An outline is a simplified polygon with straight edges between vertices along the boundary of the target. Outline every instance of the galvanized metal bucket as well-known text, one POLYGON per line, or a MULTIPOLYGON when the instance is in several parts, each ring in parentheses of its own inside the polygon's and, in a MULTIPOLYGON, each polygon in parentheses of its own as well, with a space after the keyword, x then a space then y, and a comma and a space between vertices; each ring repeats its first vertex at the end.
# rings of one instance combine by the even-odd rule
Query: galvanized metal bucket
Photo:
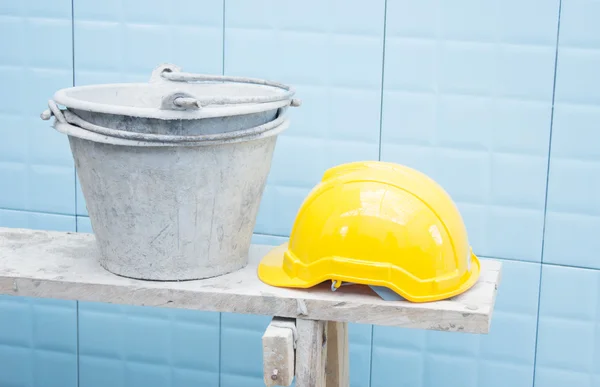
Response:
POLYGON ((288 128, 287 107, 300 105, 291 87, 262 80, 234 77, 209 76, 183 73, 176 66, 164 65, 156 69, 149 84, 124 84, 85 86, 59 90, 49 102, 49 109, 42 114, 43 120, 55 116, 54 128, 68 137, 91 222, 100 251, 100 264, 113 273, 132 278, 154 280, 186 280, 208 278, 237 270, 246 265, 252 234, 278 134, 288 128))

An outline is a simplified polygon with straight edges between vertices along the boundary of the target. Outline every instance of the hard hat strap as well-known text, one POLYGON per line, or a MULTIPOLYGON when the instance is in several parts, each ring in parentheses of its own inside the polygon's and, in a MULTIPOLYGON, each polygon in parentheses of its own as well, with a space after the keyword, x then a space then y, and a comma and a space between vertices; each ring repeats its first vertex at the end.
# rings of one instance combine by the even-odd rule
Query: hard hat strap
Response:
POLYGON ((355 283, 348 282, 344 282, 336 280, 332 280, 331 290, 334 291, 336 291, 339 287, 344 286, 352 285, 355 283))

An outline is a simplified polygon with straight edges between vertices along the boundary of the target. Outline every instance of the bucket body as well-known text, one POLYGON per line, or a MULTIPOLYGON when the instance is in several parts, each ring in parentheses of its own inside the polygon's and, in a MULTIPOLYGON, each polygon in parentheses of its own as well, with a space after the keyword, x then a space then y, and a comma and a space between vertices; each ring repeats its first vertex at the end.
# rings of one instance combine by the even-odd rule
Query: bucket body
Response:
POLYGON ((278 135, 290 125, 285 114, 289 106, 300 106, 300 101, 293 98, 294 90, 289 86, 259 79, 184 73, 177 66, 166 64, 155 69, 149 83, 90 85, 59 90, 48 103, 49 109, 41 114, 43 120, 55 116, 54 128, 68 137, 77 172, 100 253, 99 262, 108 271, 123 276, 138 279, 166 281, 203 279, 235 271, 246 265, 254 227, 278 135))
POLYGON ((198 147, 134 147, 101 143, 69 135, 70 144, 93 230, 101 253, 100 264, 113 273, 132 278, 154 280, 185 280, 206 278, 224 274, 245 267, 258 209, 271 163, 277 136, 270 136, 250 141, 198 147))

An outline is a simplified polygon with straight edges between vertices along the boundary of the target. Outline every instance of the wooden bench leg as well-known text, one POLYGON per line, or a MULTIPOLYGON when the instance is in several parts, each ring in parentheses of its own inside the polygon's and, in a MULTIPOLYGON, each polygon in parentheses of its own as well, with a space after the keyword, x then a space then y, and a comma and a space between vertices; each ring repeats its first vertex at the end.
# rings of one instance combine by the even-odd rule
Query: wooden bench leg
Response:
POLYGON ((348 331, 348 323, 342 322, 330 322, 327 323, 327 349, 326 372, 326 387, 349 387, 349 354, 348 331))
POLYGON ((326 332, 327 322, 310 320, 297 319, 296 323, 298 334, 298 338, 296 352, 296 387, 325 387, 325 364, 327 353, 327 345, 326 332))
POLYGON ((348 323, 296 319, 286 319, 275 317, 263 335, 264 380, 266 386, 290 386, 295 375, 296 387, 349 387, 348 323))

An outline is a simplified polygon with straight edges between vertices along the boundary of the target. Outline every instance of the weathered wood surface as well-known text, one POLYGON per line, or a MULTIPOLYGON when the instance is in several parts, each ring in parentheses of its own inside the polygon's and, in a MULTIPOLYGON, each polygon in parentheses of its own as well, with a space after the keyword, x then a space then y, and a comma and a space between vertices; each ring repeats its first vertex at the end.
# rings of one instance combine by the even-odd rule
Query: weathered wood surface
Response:
POLYGON ((271 287, 262 283, 256 275, 257 264, 262 256, 273 247, 256 245, 251 248, 248 267, 234 273, 205 280, 177 282, 159 282, 135 280, 117 276, 102 269, 96 261, 97 251, 93 235, 69 233, 0 228, 0 294, 53 298, 135 305, 182 308, 208 311, 245 313, 318 320, 362 323, 422 329, 482 333, 488 333, 501 271, 501 262, 482 259, 482 274, 477 284, 467 292, 451 299, 432 303, 412 303, 404 301, 384 301, 366 286, 345 286, 332 293, 328 282, 311 289, 288 289, 271 287))
POLYGON ((327 354, 327 347, 326 336, 328 321, 320 321, 297 319, 296 324, 298 332, 298 339, 296 351, 296 387, 326 387, 325 369, 325 365, 327 354))
POLYGON ((349 387, 349 350, 348 323, 338 322, 328 322, 327 327, 327 356, 325 372, 326 374, 326 387, 349 387))
POLYGON ((293 381, 295 373, 295 341, 297 333, 296 324, 296 320, 288 318, 274 317, 262 337, 263 351, 263 372, 265 385, 268 387, 273 386, 290 386, 293 381))

